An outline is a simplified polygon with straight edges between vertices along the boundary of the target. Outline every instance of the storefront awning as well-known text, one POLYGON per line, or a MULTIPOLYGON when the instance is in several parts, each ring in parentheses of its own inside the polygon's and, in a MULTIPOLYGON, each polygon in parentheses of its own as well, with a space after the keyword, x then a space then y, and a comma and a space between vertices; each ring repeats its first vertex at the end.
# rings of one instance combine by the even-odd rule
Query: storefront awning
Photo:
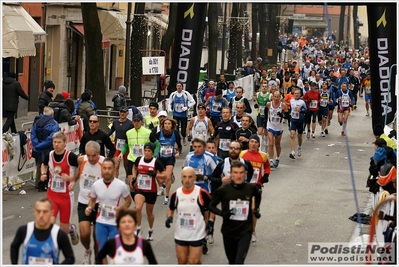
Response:
POLYGON ((46 33, 21 5, 10 5, 2 4, 2 57, 14 57, 35 56, 36 52, 35 43, 41 43, 45 42, 46 33))
POLYGON ((100 21, 101 29, 102 33, 107 36, 110 40, 119 40, 123 42, 121 43, 124 43, 126 36, 126 26, 127 14, 122 12, 109 10, 98 10, 98 16, 100 21))
MULTIPOLYGON (((83 37, 84 37, 84 27, 82 23, 72 23, 68 24, 76 31, 77 31, 77 33, 83 37)), ((102 49, 105 49, 110 47, 110 41, 108 37, 103 34, 102 37, 102 49)))
MULTIPOLYGON (((168 24, 163 21, 161 17, 156 15, 146 14, 147 19, 148 17, 149 22, 151 22, 159 26, 160 28, 161 26, 161 29, 166 31, 168 26, 168 24)), ((161 15, 160 13, 159 15, 161 15)))

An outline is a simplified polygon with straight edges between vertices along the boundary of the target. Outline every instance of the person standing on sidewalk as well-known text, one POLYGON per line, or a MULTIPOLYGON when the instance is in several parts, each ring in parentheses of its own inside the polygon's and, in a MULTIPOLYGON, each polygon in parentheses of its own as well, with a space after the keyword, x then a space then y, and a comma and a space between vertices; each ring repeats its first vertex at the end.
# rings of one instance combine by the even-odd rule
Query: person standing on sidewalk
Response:
POLYGON ((194 106, 196 103, 195 101, 189 92, 183 90, 183 84, 177 81, 176 86, 177 90, 170 95, 167 106, 168 112, 173 112, 173 119, 177 120, 178 129, 180 126, 180 131, 183 138, 183 144, 187 146, 186 132, 188 117, 188 109, 194 106))
POLYGON ((42 115, 36 116, 33 124, 30 137, 31 137, 32 147, 32 155, 35 159, 36 164, 37 168, 35 186, 38 190, 40 192, 46 191, 46 182, 40 180, 41 172, 41 164, 44 162, 45 156, 49 154, 49 152, 53 150, 53 135, 59 131, 60 131, 59 125, 53 116, 55 111, 50 107, 45 107, 42 115))
MULTIPOLYGON (((8 77, 3 80, 3 110, 7 119, 7 120, 3 126, 3 133, 6 133, 11 127, 11 133, 17 133, 15 122, 15 115, 18 109, 19 97, 29 100, 29 97, 25 93, 22 88, 20 83, 16 79, 16 75, 14 72, 10 72, 8 77)), ((4 113, 3 116, 4 118, 4 113)))
POLYGON ((55 84, 51 81, 46 81, 45 84, 45 91, 42 92, 39 96, 38 101, 39 115, 42 114, 45 106, 49 106, 48 105, 51 101, 52 103, 53 93, 55 89, 55 84))
POLYGON ((48 198, 41 198, 36 201, 34 207, 34 214, 35 220, 25 225, 19 227, 12 243, 10 251, 12 264, 18 264, 19 252, 20 246, 23 245, 22 254, 22 264, 42 265, 63 264, 75 264, 75 259, 72 247, 67 235, 64 231, 60 231, 60 227, 52 222, 52 212, 53 208, 52 203, 48 198), (65 258, 61 263, 59 255, 61 250, 65 258))
POLYGON ((123 107, 127 106, 126 100, 125 96, 127 91, 125 86, 121 85, 118 89, 118 93, 114 95, 112 99, 113 105, 113 109, 114 111, 118 111, 123 107))

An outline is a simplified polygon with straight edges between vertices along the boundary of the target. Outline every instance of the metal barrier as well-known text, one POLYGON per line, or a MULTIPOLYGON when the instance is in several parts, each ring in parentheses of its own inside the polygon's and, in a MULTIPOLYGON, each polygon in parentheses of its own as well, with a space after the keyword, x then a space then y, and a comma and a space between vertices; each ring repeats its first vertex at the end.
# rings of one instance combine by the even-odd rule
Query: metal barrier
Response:
POLYGON ((105 110, 97 110, 97 117, 98 117, 100 122, 99 129, 106 133, 110 130, 112 124, 114 119, 118 119, 119 117, 119 112, 117 111, 113 111, 112 108, 107 106, 107 109, 105 110))
POLYGON ((31 131, 31 130, 33 126, 34 121, 29 121, 31 122, 26 122, 21 124, 21 127, 22 131, 27 132, 27 131, 31 131), (26 126, 31 126, 28 128, 26 128, 26 126))

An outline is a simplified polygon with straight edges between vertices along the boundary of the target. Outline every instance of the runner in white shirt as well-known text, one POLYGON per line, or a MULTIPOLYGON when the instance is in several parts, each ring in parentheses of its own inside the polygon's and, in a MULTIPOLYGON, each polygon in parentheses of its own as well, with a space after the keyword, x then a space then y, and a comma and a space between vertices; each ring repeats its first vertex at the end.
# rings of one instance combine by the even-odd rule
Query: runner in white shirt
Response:
POLYGON ((113 160, 106 158, 103 162, 101 170, 103 178, 93 183, 90 194, 92 195, 85 211, 86 216, 89 216, 94 208, 97 201, 98 203, 98 207, 96 223, 96 237, 98 244, 98 250, 100 250, 107 240, 109 238, 113 238, 118 234, 118 230, 116 226, 116 212, 121 208, 128 208, 132 202, 128 188, 125 183, 117 178, 114 178, 114 174, 115 164, 113 160), (123 205, 121 205, 121 198, 125 199, 123 205))
POLYGON ((72 180, 69 186, 69 190, 73 191, 75 183, 79 180, 78 209, 78 215, 80 235, 80 239, 82 244, 85 248, 84 258, 81 264, 91 264, 91 257, 92 251, 90 247, 91 239, 90 241, 91 229, 91 225, 93 225, 93 236, 94 242, 93 246, 94 250, 94 255, 96 255, 98 251, 97 243, 95 242, 96 238, 95 232, 96 222, 96 212, 98 209, 98 204, 96 203, 90 215, 86 217, 85 210, 90 199, 89 195, 94 182, 101 179, 101 167, 105 158, 100 155, 101 151, 100 144, 95 141, 89 141, 85 146, 85 155, 80 156, 78 159, 79 170, 76 174, 73 181, 72 180))

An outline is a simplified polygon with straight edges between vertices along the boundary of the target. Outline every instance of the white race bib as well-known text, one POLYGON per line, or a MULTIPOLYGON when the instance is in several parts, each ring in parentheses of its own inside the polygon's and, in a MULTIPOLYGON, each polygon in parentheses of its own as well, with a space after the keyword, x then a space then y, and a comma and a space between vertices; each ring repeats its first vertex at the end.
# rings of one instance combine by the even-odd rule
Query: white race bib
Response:
POLYGON ((103 205, 105 204, 101 205, 101 216, 102 218, 107 220, 111 219, 115 219, 116 212, 115 210, 115 206, 109 205, 103 205))
POLYGON ((179 225, 180 229, 194 230, 196 227, 196 221, 195 214, 191 213, 179 213, 179 225))
POLYGON ((265 106, 260 106, 259 109, 259 114, 262 116, 264 116, 265 108, 265 106))
POLYGON ((56 175, 52 180, 52 188, 51 186, 52 191, 60 193, 65 193, 66 191, 66 182, 62 180, 60 176, 56 175))
POLYGON ((116 149, 117 151, 121 151, 126 141, 123 139, 117 139, 116 144, 116 149))
POLYGON ((87 174, 88 173, 83 173, 83 187, 86 189, 91 189, 92 186, 95 181, 99 179, 99 178, 93 175, 87 174))
POLYGON ((299 115, 300 113, 298 111, 294 110, 291 112, 291 117, 294 119, 299 119, 299 115))
POLYGON ((133 153, 134 157, 144 156, 143 155, 144 149, 144 146, 142 145, 133 145, 132 148, 133 153))
POLYGON ((207 140, 207 132, 205 131, 195 131, 195 136, 198 137, 202 138, 203 140, 207 140))
POLYGON ((325 107, 328 105, 328 100, 326 99, 321 99, 320 104, 320 106, 325 107))
POLYGON ((30 265, 53 265, 53 260, 52 258, 48 258, 38 257, 29 256, 28 263, 30 265))
POLYGON ((371 88, 372 87, 368 86, 364 88, 366 89, 365 90, 366 94, 371 94, 371 88))
POLYGON ((232 210, 234 214, 230 216, 230 220, 242 221, 246 221, 248 217, 249 211, 249 201, 245 200, 244 201, 240 200, 230 200, 229 205, 229 210, 232 210))
POLYGON ((310 108, 317 108, 318 102, 317 100, 311 100, 310 103, 310 108))
POLYGON ((173 146, 168 146, 164 145, 166 146, 161 146, 160 151, 161 158, 162 157, 171 157, 173 154, 174 149, 173 146))
POLYGON ((222 104, 220 103, 213 103, 212 107, 212 111, 215 112, 220 112, 220 110, 219 110, 222 106, 222 104))
POLYGON ((257 168, 253 168, 253 174, 250 181, 251 184, 256 184, 258 181, 260 171, 261 170, 257 168))
POLYGON ((183 110, 184 104, 176 104, 175 107, 175 111, 178 112, 183 112, 183 110))
POLYGON ((220 139, 219 144, 219 148, 224 151, 228 151, 229 149, 229 148, 231 141, 230 139, 220 139))
POLYGON ((281 117, 280 117, 276 115, 272 115, 274 116, 270 116, 272 117, 270 118, 272 123, 280 123, 281 121, 281 117))
POLYGON ((138 189, 147 190, 151 190, 152 184, 152 177, 148 175, 138 174, 137 179, 138 189))

